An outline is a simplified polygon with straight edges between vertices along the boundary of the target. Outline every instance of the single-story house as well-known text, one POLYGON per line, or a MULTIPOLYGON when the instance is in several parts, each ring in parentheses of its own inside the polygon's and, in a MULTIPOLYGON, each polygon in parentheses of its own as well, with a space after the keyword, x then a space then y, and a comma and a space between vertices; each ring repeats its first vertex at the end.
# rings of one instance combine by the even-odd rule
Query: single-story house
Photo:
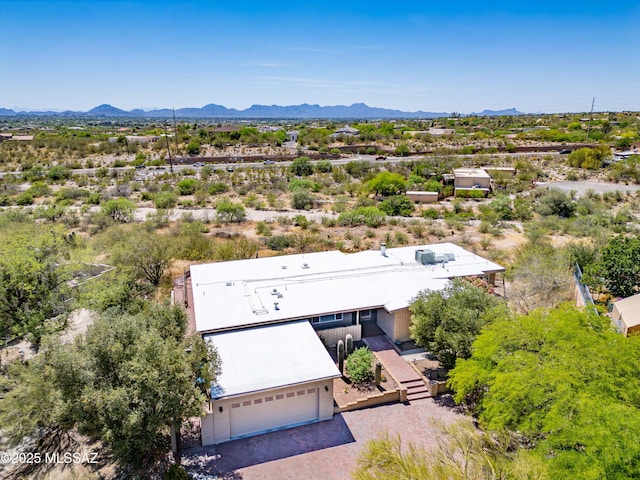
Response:
POLYGON ((635 332, 640 332, 640 293, 614 302, 611 317, 612 322, 618 331, 626 336, 635 332))
POLYGON ((329 135, 333 138, 337 137, 341 135, 351 136, 355 136, 359 134, 359 130, 353 127, 349 126, 346 126, 336 130, 333 134, 329 135))
POLYGON ((496 273, 503 272, 504 268, 454 244, 445 243, 415 247, 385 248, 349 254, 334 251, 261 258, 191 266, 187 300, 192 309, 196 330, 218 350, 222 363, 222 373, 216 384, 211 387, 211 408, 202 423, 203 445, 214 444, 275 429, 332 418, 332 379, 339 375, 324 345, 333 345, 350 333, 355 341, 362 339, 363 326, 371 325, 385 333, 392 342, 408 340, 411 317, 409 307, 413 298, 422 290, 442 290, 453 277, 480 276, 494 283, 496 273))
POLYGON ((491 177, 485 170, 478 168, 460 168, 458 169, 454 169, 454 187, 456 193, 462 190, 478 190, 482 191, 486 194, 488 194, 491 188, 491 177))

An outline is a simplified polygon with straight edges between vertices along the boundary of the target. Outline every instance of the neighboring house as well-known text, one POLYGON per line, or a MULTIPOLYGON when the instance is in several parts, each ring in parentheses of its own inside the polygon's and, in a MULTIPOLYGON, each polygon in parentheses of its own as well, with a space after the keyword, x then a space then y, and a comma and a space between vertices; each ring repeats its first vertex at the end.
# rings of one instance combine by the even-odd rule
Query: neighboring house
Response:
POLYGON ((222 363, 222 374, 211 390, 211 408, 202 422, 203 445, 214 444, 275 429, 331 418, 333 413, 332 379, 340 376, 323 343, 333 345, 350 333, 355 341, 362 339, 363 326, 370 325, 396 342, 409 339, 411 316, 408 308, 415 296, 424 289, 442 290, 453 277, 480 276, 494 283, 496 274, 505 269, 452 243, 385 249, 348 254, 335 251, 262 258, 191 266, 190 271, 190 295, 187 300, 192 307, 196 330, 218 349, 222 363))
POLYGON ((614 302, 611 316, 612 322, 620 334, 621 333, 626 336, 635 332, 640 332, 640 294, 639 294, 614 302))
POLYGON ((335 131, 331 136, 333 138, 337 137, 341 135, 350 136, 355 136, 359 134, 359 130, 350 126, 345 126, 335 131))
POLYGON ((487 194, 490 192, 491 184, 491 177, 485 170, 477 168, 461 168, 457 169, 454 169, 454 187, 456 193, 461 190, 480 190, 487 194))
POLYGON ((297 142, 298 140, 299 132, 298 130, 294 130, 292 131, 287 131, 286 133, 288 140, 288 141, 297 142))

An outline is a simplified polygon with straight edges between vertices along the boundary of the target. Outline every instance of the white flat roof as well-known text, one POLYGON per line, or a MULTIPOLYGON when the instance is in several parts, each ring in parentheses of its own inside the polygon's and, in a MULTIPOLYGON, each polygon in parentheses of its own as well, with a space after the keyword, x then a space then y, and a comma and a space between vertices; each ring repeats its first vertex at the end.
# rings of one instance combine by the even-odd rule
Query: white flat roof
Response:
POLYGON ((386 249, 386 257, 378 250, 346 254, 336 251, 263 258, 191 266, 191 275, 196 329, 201 332, 212 332, 334 313, 385 307, 389 312, 405 308, 422 289, 441 290, 450 278, 504 271, 503 267, 450 243, 386 249), (428 248, 437 255, 453 253, 453 260, 433 265, 423 265, 415 262, 415 250, 428 248))
POLYGON ((222 398, 320 380, 339 377, 340 373, 336 366, 311 325, 308 321, 296 321, 274 325, 257 327, 215 334, 205 335, 203 339, 215 346, 222 361, 221 373, 216 384, 211 387, 212 398, 222 398))
POLYGON ((464 177, 485 178, 490 178, 490 176, 485 170, 478 168, 462 168, 458 169, 454 169, 453 172, 456 177, 464 177))

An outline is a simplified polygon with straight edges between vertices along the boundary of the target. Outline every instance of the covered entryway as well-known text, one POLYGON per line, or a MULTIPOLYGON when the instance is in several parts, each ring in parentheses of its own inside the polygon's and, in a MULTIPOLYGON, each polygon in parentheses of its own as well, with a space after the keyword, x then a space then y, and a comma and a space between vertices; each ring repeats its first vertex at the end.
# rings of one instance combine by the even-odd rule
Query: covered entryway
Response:
POLYGON ((230 430, 231 438, 235 438, 289 426, 317 421, 319 412, 318 405, 318 387, 308 388, 303 385, 294 389, 271 391, 266 394, 248 397, 230 403, 230 430))

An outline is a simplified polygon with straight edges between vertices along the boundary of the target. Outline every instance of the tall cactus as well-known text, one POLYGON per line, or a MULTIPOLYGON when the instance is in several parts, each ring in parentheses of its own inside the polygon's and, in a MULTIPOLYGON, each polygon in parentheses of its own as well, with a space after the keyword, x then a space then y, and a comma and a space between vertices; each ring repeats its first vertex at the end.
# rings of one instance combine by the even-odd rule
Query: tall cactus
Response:
POLYGON ((378 361, 375 366, 375 384, 378 388, 379 387, 381 382, 382 368, 382 364, 378 361))
POLYGON ((344 375, 344 371, 345 349, 345 345, 343 341, 339 340, 337 344, 337 349, 338 365, 341 375, 344 375))
POLYGON ((345 338, 346 348, 346 354, 345 356, 347 357, 352 353, 354 348, 353 345, 353 338, 351 334, 347 334, 345 338))

